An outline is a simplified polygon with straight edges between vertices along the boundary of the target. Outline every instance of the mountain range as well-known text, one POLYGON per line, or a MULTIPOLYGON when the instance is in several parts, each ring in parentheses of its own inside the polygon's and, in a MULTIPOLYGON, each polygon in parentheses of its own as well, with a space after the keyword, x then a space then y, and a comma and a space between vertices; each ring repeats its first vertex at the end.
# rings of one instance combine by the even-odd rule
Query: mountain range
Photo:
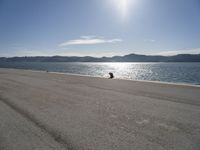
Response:
POLYGON ((20 57, 0 57, 0 62, 200 62, 200 54, 182 54, 171 56, 162 56, 156 55, 158 56, 146 55, 131 54, 122 56, 104 57, 100 57, 102 58, 87 56, 82 57, 72 56, 36 56, 30 57, 32 56, 20 57))

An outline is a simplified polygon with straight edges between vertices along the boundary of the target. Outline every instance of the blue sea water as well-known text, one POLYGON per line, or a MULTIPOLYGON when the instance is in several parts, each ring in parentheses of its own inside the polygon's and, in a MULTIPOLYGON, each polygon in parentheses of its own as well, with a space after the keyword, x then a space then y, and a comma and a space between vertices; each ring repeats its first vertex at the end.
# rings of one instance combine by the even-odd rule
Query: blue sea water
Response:
POLYGON ((159 81, 179 83, 184 83, 191 84, 200 85, 200 63, 115 63, 66 63, 44 62, 19 62, 15 63, 11 62, 4 62, 0 64, 0 68, 14 68, 21 69, 42 70, 52 72, 72 73, 73 74, 87 75, 101 77, 108 77, 108 72, 113 72, 115 77, 121 79, 140 80, 159 81))

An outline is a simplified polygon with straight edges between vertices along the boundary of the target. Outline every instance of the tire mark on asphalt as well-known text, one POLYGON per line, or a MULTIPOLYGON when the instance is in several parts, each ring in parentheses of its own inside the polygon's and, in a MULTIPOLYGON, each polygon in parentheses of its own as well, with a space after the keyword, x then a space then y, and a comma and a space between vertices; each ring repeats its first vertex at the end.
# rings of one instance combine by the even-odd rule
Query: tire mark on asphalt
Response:
POLYGON ((1 101, 16 112, 25 118, 30 121, 35 125, 41 129, 41 131, 45 132, 46 133, 51 137, 58 143, 62 145, 62 146, 66 148, 66 150, 77 150, 74 145, 70 142, 69 142, 70 140, 63 139, 61 135, 58 131, 54 130, 54 129, 43 124, 33 115, 29 112, 21 108, 16 104, 5 98, 0 95, 0 101, 1 101))

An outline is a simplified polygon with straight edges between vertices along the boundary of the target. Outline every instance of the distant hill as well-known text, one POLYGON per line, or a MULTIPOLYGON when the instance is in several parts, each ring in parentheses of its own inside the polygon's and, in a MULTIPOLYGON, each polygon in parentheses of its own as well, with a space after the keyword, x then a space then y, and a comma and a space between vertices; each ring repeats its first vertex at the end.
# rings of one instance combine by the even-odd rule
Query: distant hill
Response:
POLYGON ((0 62, 200 62, 200 54, 181 54, 173 56, 160 56, 142 55, 134 54, 131 54, 123 56, 103 57, 99 58, 95 57, 85 56, 86 57, 67 56, 56 56, 48 57, 44 56, 26 57, 12 57, 8 58, 4 57, 0 57, 0 62))

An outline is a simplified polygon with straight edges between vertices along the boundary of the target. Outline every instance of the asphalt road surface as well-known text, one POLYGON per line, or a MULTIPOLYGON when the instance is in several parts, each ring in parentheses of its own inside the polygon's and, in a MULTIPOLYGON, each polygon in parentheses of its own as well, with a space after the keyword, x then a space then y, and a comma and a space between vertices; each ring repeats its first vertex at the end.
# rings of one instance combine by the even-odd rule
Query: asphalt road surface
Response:
POLYGON ((53 149, 60 150, 148 150, 200 150, 200 87, 194 86, 169 84, 152 82, 117 80, 99 78, 68 75, 51 73, 9 69, 0 69, 0 150, 49 150, 53 149))

